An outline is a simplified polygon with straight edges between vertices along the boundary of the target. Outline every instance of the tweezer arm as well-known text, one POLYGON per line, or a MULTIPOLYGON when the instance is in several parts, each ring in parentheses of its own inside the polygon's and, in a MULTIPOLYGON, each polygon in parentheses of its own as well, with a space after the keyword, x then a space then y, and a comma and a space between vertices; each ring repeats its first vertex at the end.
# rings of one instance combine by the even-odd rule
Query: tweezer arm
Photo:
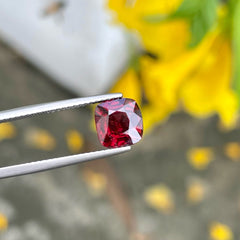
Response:
MULTIPOLYGON (((62 167, 83 162, 105 157, 108 157, 117 154, 123 153, 130 150, 132 147, 123 147, 121 148, 111 149, 93 152, 79 154, 45 160, 34 162, 16 165, 4 167, 0 168, 0 179, 5 178, 29 174, 62 167)), ((83 98, 78 98, 48 103, 28 106, 9 110, 4 111, 0 112, 0 123, 24 118, 38 114, 46 113, 73 108, 81 107, 90 104, 123 97, 121 93, 116 93, 114 94, 108 94, 102 95, 83 98)))
POLYGON ((108 94, 89 97, 81 98, 77 98, 66 100, 59 101, 48 103, 33 105, 2 111, 0 113, 0 123, 24 118, 38 114, 45 113, 49 113, 62 110, 80 107, 90 104, 96 103, 104 101, 123 97, 121 93, 114 93, 112 94, 108 94))
POLYGON ((5 178, 16 176, 24 175, 43 171, 62 167, 79 163, 92 160, 111 156, 129 151, 131 148, 129 145, 128 147, 124 147, 113 149, 104 150, 93 152, 74 155, 56 158, 34 162, 16 165, 0 168, 0 179, 5 178))

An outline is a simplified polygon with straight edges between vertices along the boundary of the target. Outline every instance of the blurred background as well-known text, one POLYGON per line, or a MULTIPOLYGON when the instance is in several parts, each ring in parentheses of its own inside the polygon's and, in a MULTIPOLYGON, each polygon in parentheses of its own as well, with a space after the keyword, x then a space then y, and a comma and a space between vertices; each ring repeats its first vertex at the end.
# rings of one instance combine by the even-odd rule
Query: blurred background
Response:
MULTIPOLYGON (((141 107, 144 125, 144 137, 129 153, 78 165, 36 174, 0 180, 0 240, 74 240, 78 239, 183 240, 227 240, 240 239, 240 131, 239 108, 240 84, 240 0, 67 0, 63 1, 45 0, 30 0, 12 1, 0 0, 0 110, 28 105, 111 92, 122 92, 124 96, 135 99, 141 107)), ((93 121, 93 108, 89 107, 43 115, 0 125, 0 167, 100 149, 93 121)))

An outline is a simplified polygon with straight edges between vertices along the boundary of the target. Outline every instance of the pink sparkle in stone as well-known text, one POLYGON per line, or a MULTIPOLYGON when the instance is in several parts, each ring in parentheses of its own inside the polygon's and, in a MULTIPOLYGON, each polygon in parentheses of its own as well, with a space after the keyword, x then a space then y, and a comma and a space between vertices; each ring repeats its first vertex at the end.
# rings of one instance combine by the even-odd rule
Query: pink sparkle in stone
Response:
POLYGON ((101 103, 96 107, 95 112, 95 120, 97 132, 99 140, 103 146, 111 148, 121 147, 131 145, 136 143, 141 140, 143 133, 143 125, 141 112, 137 104, 134 100, 126 98, 122 98, 120 99, 112 100, 101 103))

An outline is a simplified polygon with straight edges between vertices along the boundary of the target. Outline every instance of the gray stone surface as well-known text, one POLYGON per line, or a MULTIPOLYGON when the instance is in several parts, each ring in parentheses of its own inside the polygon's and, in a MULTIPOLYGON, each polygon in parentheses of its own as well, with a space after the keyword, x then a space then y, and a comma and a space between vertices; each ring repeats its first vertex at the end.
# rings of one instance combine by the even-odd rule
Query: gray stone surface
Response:
MULTIPOLYGON (((240 239, 240 230, 239 225, 240 213, 238 206, 240 191, 239 181, 240 163, 231 161, 223 154, 222 146, 226 143, 232 141, 240 141, 240 129, 229 132, 222 132, 216 127, 217 119, 197 120, 182 113, 171 117, 168 122, 159 127, 151 134, 146 136, 129 154, 113 157, 106 162, 96 161, 88 165, 73 166, 37 174, 2 180, 0 182, 0 211, 8 217, 9 226, 6 232, 0 232, 0 240, 85 240, 89 239, 110 240, 114 239, 119 240, 130 238, 128 230, 133 228, 119 212, 119 206, 126 205, 123 209, 132 210, 133 214, 129 213, 131 221, 136 223, 138 232, 146 234, 150 239, 165 240, 198 240, 209 239, 209 223, 218 221, 228 225, 232 230, 236 239, 240 239), (164 183, 173 191, 175 202, 175 211, 171 214, 167 215, 150 208, 144 200, 143 193, 149 187, 159 183, 164 183), (110 165, 110 179, 116 179, 110 183, 112 191, 100 196, 93 196, 82 179, 82 171, 84 167, 94 167, 95 165, 109 172, 110 165), (194 170, 186 160, 186 151, 192 146, 209 146, 213 148, 215 153, 215 159, 205 171, 194 170), (197 178, 204 182, 209 190, 203 202, 192 206, 185 200, 187 182, 192 178, 197 178), (123 188, 123 195, 116 190, 115 180, 121 184, 123 188), (120 203, 113 205, 114 193, 119 194, 120 203)), ((88 149, 99 148, 96 137, 89 129, 89 123, 91 116, 89 109, 67 111, 16 121, 17 135, 15 139, 0 142, 0 166, 32 161, 69 154, 64 136, 67 129, 75 128, 82 132, 88 142, 88 149), (54 151, 46 152, 30 148, 23 140, 24 132, 30 127, 37 127, 46 129, 54 135, 57 140, 57 147, 54 151)), ((2 44, 0 44, 0 91, 1 97, 0 106, 2 110, 19 106, 70 98, 75 96, 60 88, 2 44)))

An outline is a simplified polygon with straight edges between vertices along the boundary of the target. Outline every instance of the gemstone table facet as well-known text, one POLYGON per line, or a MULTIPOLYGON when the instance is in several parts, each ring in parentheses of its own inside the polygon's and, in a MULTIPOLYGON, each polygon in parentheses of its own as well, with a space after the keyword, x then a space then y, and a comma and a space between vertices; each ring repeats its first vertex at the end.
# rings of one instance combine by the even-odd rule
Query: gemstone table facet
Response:
POLYGON ((134 100, 126 98, 119 99, 102 102, 96 107, 95 112, 95 118, 96 128, 99 140, 102 145, 106 147, 113 148, 126 146, 134 144, 141 140, 143 133, 143 125, 141 112, 137 104, 134 100))

